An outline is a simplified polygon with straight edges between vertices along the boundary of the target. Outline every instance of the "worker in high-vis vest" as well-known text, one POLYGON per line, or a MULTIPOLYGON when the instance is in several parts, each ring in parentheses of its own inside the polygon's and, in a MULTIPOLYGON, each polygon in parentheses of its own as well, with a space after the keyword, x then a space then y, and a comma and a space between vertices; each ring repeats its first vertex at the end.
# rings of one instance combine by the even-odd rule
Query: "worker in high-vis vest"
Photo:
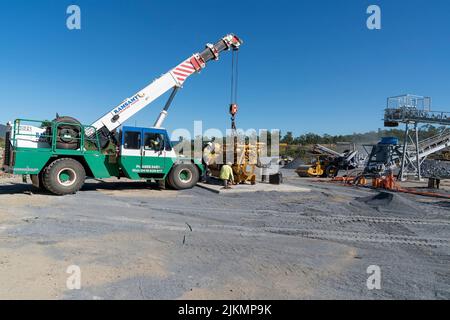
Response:
POLYGON ((231 189, 231 187, 230 185, 234 183, 234 177, 232 168, 232 164, 233 163, 229 162, 221 167, 219 178, 222 180, 223 180, 225 190, 226 189, 231 189))

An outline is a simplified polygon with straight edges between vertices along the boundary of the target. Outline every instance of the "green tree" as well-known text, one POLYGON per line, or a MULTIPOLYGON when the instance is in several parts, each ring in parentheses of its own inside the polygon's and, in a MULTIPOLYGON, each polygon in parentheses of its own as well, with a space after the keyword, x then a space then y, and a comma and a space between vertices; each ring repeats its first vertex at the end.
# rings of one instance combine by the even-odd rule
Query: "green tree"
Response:
POLYGON ((292 132, 287 132, 285 136, 281 139, 281 143, 285 143, 289 145, 292 145, 294 141, 294 137, 292 132))

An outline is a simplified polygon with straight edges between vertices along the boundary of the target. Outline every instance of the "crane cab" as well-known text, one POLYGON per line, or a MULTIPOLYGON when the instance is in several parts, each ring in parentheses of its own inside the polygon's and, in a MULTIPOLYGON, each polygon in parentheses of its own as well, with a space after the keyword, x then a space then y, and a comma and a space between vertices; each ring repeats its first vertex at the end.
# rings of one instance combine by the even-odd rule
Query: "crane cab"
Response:
POLYGON ((204 173, 204 168, 200 161, 182 157, 178 157, 170 141, 169 135, 165 129, 155 128, 148 128, 130 127, 126 126, 122 128, 120 136, 120 147, 118 161, 118 165, 122 174, 129 179, 138 180, 144 179, 165 182, 169 187, 179 190, 192 188, 199 181, 200 175, 204 173))
POLYGON ((120 138, 120 149, 119 156, 120 167, 127 177, 133 179, 145 178, 150 179, 163 179, 177 159, 175 152, 172 147, 167 131, 163 129, 148 128, 130 127, 122 127, 120 138))

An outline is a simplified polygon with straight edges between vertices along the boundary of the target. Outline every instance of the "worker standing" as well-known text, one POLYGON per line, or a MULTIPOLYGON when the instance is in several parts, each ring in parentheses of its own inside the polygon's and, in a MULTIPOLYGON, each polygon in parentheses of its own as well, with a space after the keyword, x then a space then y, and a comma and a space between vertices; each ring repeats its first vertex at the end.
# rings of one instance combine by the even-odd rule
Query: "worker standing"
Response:
POLYGON ((208 178, 208 176, 211 176, 211 172, 209 168, 209 167, 212 163, 211 162, 215 163, 214 158, 214 157, 216 150, 215 137, 211 137, 211 141, 209 141, 203 149, 203 157, 202 162, 205 168, 204 173, 202 177, 202 182, 207 182, 208 178))
POLYGON ((226 163, 228 164, 223 165, 220 171, 220 176, 218 177, 222 180, 223 180, 224 185, 224 189, 231 189, 231 188, 230 184, 234 183, 234 177, 232 167, 232 163, 230 162, 226 163))

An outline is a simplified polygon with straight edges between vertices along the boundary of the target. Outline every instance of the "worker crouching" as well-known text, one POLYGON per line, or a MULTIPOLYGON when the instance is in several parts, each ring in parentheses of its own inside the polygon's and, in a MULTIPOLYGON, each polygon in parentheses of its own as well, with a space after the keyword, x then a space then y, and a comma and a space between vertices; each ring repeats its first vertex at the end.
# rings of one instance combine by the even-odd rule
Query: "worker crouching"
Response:
POLYGON ((233 163, 229 162, 221 167, 219 178, 222 180, 223 180, 224 188, 225 189, 231 189, 231 185, 234 184, 234 177, 232 168, 232 164, 233 163))

